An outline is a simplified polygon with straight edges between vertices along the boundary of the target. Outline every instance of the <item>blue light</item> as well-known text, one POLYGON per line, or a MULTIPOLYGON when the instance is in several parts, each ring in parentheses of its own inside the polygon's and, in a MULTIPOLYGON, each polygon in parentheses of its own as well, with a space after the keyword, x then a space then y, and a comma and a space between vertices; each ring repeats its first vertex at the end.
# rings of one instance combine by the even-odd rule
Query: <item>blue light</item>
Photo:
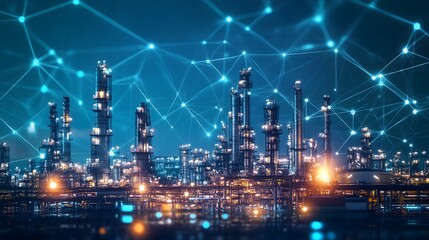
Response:
POLYGON ((55 53, 56 53, 54 49, 50 49, 49 52, 50 55, 55 55, 55 53))
POLYGON ((309 100, 308 98, 304 98, 306 99, 304 100, 306 103, 310 101, 309 100))
POLYGON ((220 80, 222 82, 227 82, 228 80, 226 76, 222 76, 220 80))
POLYGON ((39 157, 41 158, 39 159, 45 159, 45 154, 44 153, 40 153, 39 157))
POLYGON ((26 19, 24 16, 20 16, 18 19, 20 23, 24 23, 26 19))
POLYGON ((378 77, 375 76, 372 76, 371 79, 374 80, 378 77))
POLYGON ((379 73, 381 74, 378 74, 378 78, 382 79, 384 77, 383 74, 379 73))
POLYGON ((402 53, 405 54, 409 53, 408 52, 408 47, 407 49, 406 47, 402 49, 402 53))
POLYGON ((212 135, 210 134, 212 133, 208 132, 206 133, 207 137, 210 137, 212 135))
POLYGON ((331 40, 330 39, 327 43, 327 46, 331 48, 334 46, 334 42, 331 40))
POLYGON ((191 64, 194 65, 195 63, 194 59, 193 61, 192 59, 191 64))
POLYGON ((155 217, 159 219, 160 217, 161 219, 163 215, 161 211, 160 213, 159 211, 155 213, 155 217))
POLYGON ((414 31, 415 30, 420 30, 421 28, 421 27, 420 23, 417 22, 413 24, 414 31))
POLYGON ((351 133, 351 135, 355 135, 356 133, 356 131, 352 130, 351 133))
POLYGON ((35 123, 34 122, 30 122, 30 127, 33 128, 35 127, 35 123))
POLYGON ((196 214, 194 213, 190 213, 189 216, 190 219, 196 219, 196 214))
POLYGON ((210 62, 209 58, 208 60, 207 58, 206 63, 209 64, 210 62))
POLYGON ((133 217, 129 215, 123 215, 121 218, 121 222, 127 224, 129 224, 133 222, 133 217))
POLYGON ((79 70, 79 72, 78 70, 76 74, 77 76, 77 77, 81 78, 85 76, 83 75, 85 75, 83 71, 79 70))
POLYGON ((61 65, 63 64, 63 59, 61 58, 57 58, 57 63, 61 65))
POLYGON ((223 220, 227 220, 229 217, 230 216, 226 213, 223 213, 221 216, 221 217, 223 220))
POLYGON ((186 107, 186 103, 183 102, 181 105, 181 107, 186 107))
POLYGON ((269 6, 268 6, 264 9, 264 13, 267 14, 268 14, 272 13, 273 9, 269 6))
POLYGON ((411 101, 414 103, 412 104, 417 104, 417 101, 415 100, 411 101))
POLYGON ((406 143, 408 141, 405 139, 403 139, 403 143, 406 143))
POLYGON ((227 44, 227 41, 225 40, 223 40, 223 44, 227 44))
POLYGON ((242 55, 246 55, 246 51, 244 51, 243 50, 242 55))
POLYGON ((338 49, 336 47, 334 51, 336 53, 338 53, 338 49))
POLYGON ((310 118, 311 117, 307 116, 305 118, 306 121, 310 120, 310 118))
POLYGON ((166 116, 162 116, 162 119, 165 120, 168 118, 166 116))
POLYGON ((356 111, 355 110, 351 110, 350 113, 353 115, 355 115, 356 111))
POLYGON ((225 19, 227 23, 229 23, 233 21, 233 20, 231 16, 227 16, 225 19))
POLYGON ((79 100, 78 103, 79 106, 82 106, 83 105, 83 101, 81 100, 79 100))
POLYGON ((324 226, 322 222, 318 221, 313 221, 312 223, 311 221, 310 227, 314 230, 321 230, 323 227, 324 226))
POLYGON ((274 93, 278 93, 278 89, 274 89, 274 93))
POLYGON ((156 46, 152 43, 151 43, 148 45, 149 49, 154 49, 155 47, 156 46))
POLYGON ((380 135, 384 135, 385 133, 385 131, 383 129, 380 133, 380 135))
POLYGON ((412 146, 413 148, 413 144, 409 144, 410 149, 412 146))
POLYGON ((304 50, 308 50, 314 48, 314 45, 312 44, 306 44, 302 46, 303 51, 304 50))
POLYGON ((48 92, 48 87, 46 85, 42 85, 40 89, 41 92, 44 93, 48 92))
POLYGON ((250 31, 250 27, 248 26, 246 26, 245 29, 245 31, 250 31))
POLYGON ((72 1, 74 5, 79 5, 80 4, 80 0, 74 0, 72 1))
POLYGON ((317 23, 321 23, 323 21, 323 17, 321 15, 317 15, 313 17, 313 21, 317 23))
POLYGON ((282 57, 286 57, 287 54, 286 53, 282 53, 282 57))
POLYGON ((206 220, 204 220, 201 225, 204 229, 206 229, 210 228, 210 222, 206 220))
POLYGON ((121 211, 124 212, 132 212, 134 209, 133 205, 128 204, 125 204, 121 205, 121 211))
POLYGON ((35 67, 40 65, 40 61, 38 59, 34 59, 32 63, 33 66, 35 67))
POLYGON ((417 114, 418 112, 417 108, 416 110, 415 108, 413 111, 413 114, 417 114))
POLYGON ((407 98, 404 102, 405 105, 408 105, 410 102, 407 98))
POLYGON ((323 235, 321 232, 312 232, 310 235, 310 240, 322 240, 324 236, 323 235))
POLYGON ((202 41, 202 44, 205 45, 207 44, 207 41, 203 40, 205 41, 202 41))

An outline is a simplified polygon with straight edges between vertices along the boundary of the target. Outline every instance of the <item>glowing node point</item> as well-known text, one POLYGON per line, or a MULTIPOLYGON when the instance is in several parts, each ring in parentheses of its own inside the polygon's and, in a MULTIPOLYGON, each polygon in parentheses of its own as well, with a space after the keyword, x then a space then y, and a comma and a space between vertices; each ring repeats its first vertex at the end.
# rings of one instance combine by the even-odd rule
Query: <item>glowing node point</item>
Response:
POLYGON ((410 102, 407 98, 404 102, 405 105, 408 105, 410 102))
POLYGON ((308 98, 304 98, 306 99, 304 100, 306 103, 310 101, 309 100, 308 98))
POLYGON ((190 215, 189 213, 189 218, 192 219, 196 219, 196 214, 195 213, 191 213, 190 215))
POLYGON ((250 27, 248 26, 246 26, 245 29, 245 31, 250 31, 250 27))
POLYGON ((246 51, 244 51, 243 50, 242 55, 246 55, 246 51))
POLYGON ((314 230, 321 230, 323 227, 323 223, 318 221, 313 221, 312 223, 311 221, 310 227, 314 230))
POLYGON ((378 77, 375 76, 372 76, 371 79, 374 80, 378 77))
POLYGON ((171 126, 171 130, 172 129, 175 127, 171 126))
POLYGON ((353 115, 355 115, 356 111, 355 110, 351 110, 350 113, 353 115))
POLYGON ((380 78, 383 78, 383 74, 379 74, 378 77, 378 78, 382 79, 380 78))
POLYGON ((209 58, 208 60, 207 58, 206 63, 209 64, 210 62, 209 58))
POLYGON ((151 43, 148 45, 149 49, 154 49, 155 47, 156 46, 152 43, 151 43))
POLYGON ((40 65, 40 61, 38 59, 34 59, 32 63, 33 66, 35 67, 40 65))
POLYGON ((61 58, 57 58, 57 63, 61 65, 63 64, 63 59, 61 58))
POLYGON ((375 2, 371 2, 369 5, 369 7, 373 8, 377 5, 376 4, 375 2))
POLYGON ((380 133, 380 135, 384 135, 385 133, 385 131, 383 129, 380 133))
POLYGON ((186 107, 186 103, 183 102, 181 105, 181 107, 186 107))
POLYGON ((416 110, 415 108, 413 111, 413 114, 417 114, 418 112, 417 108, 416 110))
POLYGON ((315 231, 317 232, 312 232, 310 235, 310 239, 313 240, 322 240, 324 237, 323 233, 319 232, 315 231))
POLYGON ((408 52, 408 47, 407 49, 406 47, 402 49, 402 53, 405 54, 409 53, 408 52))
POLYGON ((278 89, 274 89, 274 93, 278 93, 278 89))
POLYGON ((50 54, 48 55, 55 55, 55 53, 56 53, 54 49, 50 49, 48 53, 50 54))
POLYGON ((223 111, 222 107, 221 109, 220 107, 219 111, 223 111))
POLYGON ((223 44, 227 44, 227 41, 225 40, 223 40, 223 44))
POLYGON ((339 152, 335 152, 335 155, 339 155, 339 152))
POLYGON ((282 53, 282 57, 286 57, 287 54, 286 53, 282 53))
POLYGON ((45 159, 45 154, 44 153, 40 153, 39 157, 41 158, 39 159, 45 159))
POLYGON ((205 229, 209 229, 210 227, 210 222, 206 220, 202 222, 201 226, 205 229))
POLYGON ((194 65, 195 63, 194 59, 193 61, 192 59, 191 64, 194 65))
POLYGON ((162 212, 156 212, 155 215, 155 217, 159 219, 160 217, 161 219, 163 215, 162 212))
POLYGON ((338 53, 338 49, 336 47, 334 50, 335 53, 338 53))
POLYGON ((24 16, 20 16, 18 19, 18 20, 20 23, 24 23, 26 19, 24 16))
POLYGON ((405 139, 403 139, 403 143, 406 143, 408 141, 405 139))
POLYGON ((74 0, 72 1, 74 5, 79 5, 80 4, 80 0, 74 0))
POLYGON ((414 31, 415 30, 420 30, 421 28, 421 27, 420 23, 417 22, 413 24, 414 31))
POLYGON ((417 101, 415 100, 413 100, 413 104, 417 104, 417 101))
POLYGON ((269 14, 272 13, 273 9, 269 6, 265 8, 264 11, 265 14, 269 14))
POLYGON ((85 75, 83 71, 80 70, 76 72, 77 77, 81 78, 85 76, 83 75, 85 75))
POLYGON ((223 213, 221 216, 221 217, 223 220, 227 220, 229 217, 230 216, 226 213, 223 213))
POLYGON ((351 133, 351 135, 355 135, 356 133, 356 131, 352 130, 351 133))
POLYGON ((165 120, 168 118, 166 116, 162 116, 162 119, 165 120))
POLYGON ((207 41, 203 40, 205 41, 202 41, 202 44, 205 45, 207 44, 207 41))
POLYGON ((231 16, 227 16, 225 19, 226 22, 229 23, 233 21, 232 17, 231 16))
POLYGON ((210 132, 206 132, 206 136, 209 137, 211 136, 211 133, 210 132))
POLYGON ((327 43, 327 46, 330 48, 334 47, 334 42, 331 40, 330 39, 327 43))
POLYGON ((323 17, 321 15, 317 15, 313 17, 313 21, 316 23, 321 23, 323 21, 323 17))
POLYGON ((334 88, 334 92, 338 91, 336 90, 338 89, 334 88))
POLYGON ((41 92, 44 93, 48 92, 48 87, 46 85, 42 85, 40 89, 41 92))
POLYGON ((227 80, 226 76, 222 76, 220 80, 221 81, 226 82, 227 80))
POLYGON ((409 144, 409 147, 413 147, 413 144, 409 144))
POLYGON ((79 100, 78 103, 79 106, 82 106, 83 105, 83 101, 81 100, 79 100))
POLYGON ((307 121, 311 118, 308 116, 306 116, 305 119, 307 121))
POLYGON ((35 127, 35 123, 33 122, 31 122, 30 125, 31 128, 34 128, 35 127))

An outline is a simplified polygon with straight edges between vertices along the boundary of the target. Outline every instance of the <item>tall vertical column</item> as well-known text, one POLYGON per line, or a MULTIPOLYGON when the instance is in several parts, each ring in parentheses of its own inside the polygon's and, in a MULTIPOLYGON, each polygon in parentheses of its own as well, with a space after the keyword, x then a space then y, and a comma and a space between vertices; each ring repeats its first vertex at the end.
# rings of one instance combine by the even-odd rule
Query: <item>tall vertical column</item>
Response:
POLYGON ((216 167, 219 172, 225 176, 229 176, 231 173, 230 162, 232 150, 229 145, 227 138, 227 127, 223 121, 222 122, 222 134, 217 136, 218 141, 215 145, 214 153, 216 157, 217 160, 216 167))
POLYGON ((240 109, 241 105, 241 101, 240 96, 237 90, 231 88, 231 111, 229 112, 230 124, 231 125, 230 130, 230 138, 232 153, 232 161, 231 172, 235 175, 239 173, 242 168, 243 164, 239 161, 241 160, 240 155, 240 138, 241 116, 240 109))
POLYGON ((324 103, 322 107, 322 111, 324 116, 324 130, 323 134, 324 144, 324 157, 325 167, 329 169, 332 169, 331 156, 331 126, 330 113, 331 109, 330 102, 330 96, 328 95, 324 95, 323 97, 324 103))
POLYGON ((144 182, 145 183, 149 182, 151 174, 154 172, 154 167, 152 161, 152 139, 154 135, 154 131, 151 127, 150 113, 148 103, 140 103, 139 107, 137 107, 135 115, 135 146, 131 150, 133 157, 133 161, 135 161, 134 169, 135 181, 139 184, 144 182))
POLYGON ((107 68, 107 65, 104 60, 103 62, 98 62, 96 70, 96 75, 95 94, 92 96, 95 102, 93 106, 93 112, 95 112, 95 125, 90 133, 91 139, 91 172, 94 176, 96 181, 96 186, 98 186, 98 181, 103 179, 103 183, 107 183, 108 177, 109 177, 110 163, 109 152, 111 148, 111 143, 112 131, 111 127, 112 111, 111 103, 112 95, 112 79, 111 70, 107 68))
POLYGON ((303 165, 303 137, 302 114, 302 94, 301 81, 297 80, 295 83, 294 88, 293 103, 294 103, 293 107, 294 113, 294 121, 293 134, 294 132, 293 141, 293 150, 294 152, 293 157, 295 168, 295 175, 299 177, 299 176, 303 176, 304 172, 303 165))
POLYGON ((57 110, 57 106, 55 102, 48 102, 50 108, 49 115, 49 125, 50 133, 48 139, 43 140, 42 145, 39 149, 45 149, 45 153, 40 155, 45 159, 45 167, 46 171, 52 171, 59 167, 59 164, 61 160, 61 152, 62 148, 59 139, 60 139, 59 134, 60 127, 58 121, 57 110))
POLYGON ((267 99, 264 109, 265 124, 262 126, 262 130, 265 135, 265 158, 269 158, 269 163, 270 175, 273 176, 277 174, 277 169, 279 153, 280 134, 282 134, 282 126, 279 122, 279 107, 278 103, 274 100, 267 99))
POLYGON ((10 185, 10 176, 11 176, 9 171, 10 167, 9 165, 10 163, 10 145, 9 147, 6 143, 2 143, 0 146, 0 186, 5 186, 10 185))
POLYGON ((179 147, 181 162, 181 174, 182 184, 184 185, 188 185, 190 181, 190 169, 189 162, 190 144, 184 144, 186 145, 182 145, 179 147))
POLYGON ((243 121, 241 127, 241 134, 240 132, 242 146, 241 144, 240 149, 242 153, 242 159, 244 167, 244 173, 247 175, 253 175, 254 147, 254 131, 251 126, 250 119, 250 99, 251 91, 250 91, 253 86, 251 79, 251 68, 240 70, 240 79, 238 83, 238 89, 241 90, 242 105, 243 121))
POLYGON ((71 129, 70 124, 72 120, 70 116, 70 101, 69 97, 63 97, 63 115, 61 119, 62 119, 61 140, 62 144, 62 161, 66 163, 70 163, 71 161, 71 139, 72 141, 71 134, 71 129))

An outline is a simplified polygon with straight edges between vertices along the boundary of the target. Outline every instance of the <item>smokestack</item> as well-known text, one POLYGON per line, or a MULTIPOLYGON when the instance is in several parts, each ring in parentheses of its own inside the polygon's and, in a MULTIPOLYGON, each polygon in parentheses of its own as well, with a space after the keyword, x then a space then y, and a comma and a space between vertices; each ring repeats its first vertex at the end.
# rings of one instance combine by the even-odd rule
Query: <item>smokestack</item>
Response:
POLYGON ((303 165, 303 138, 302 115, 302 96, 301 81, 297 80, 295 83, 294 88, 293 108, 294 112, 294 123, 293 132, 294 130, 293 144, 295 171, 296 177, 303 176, 304 172, 303 165))

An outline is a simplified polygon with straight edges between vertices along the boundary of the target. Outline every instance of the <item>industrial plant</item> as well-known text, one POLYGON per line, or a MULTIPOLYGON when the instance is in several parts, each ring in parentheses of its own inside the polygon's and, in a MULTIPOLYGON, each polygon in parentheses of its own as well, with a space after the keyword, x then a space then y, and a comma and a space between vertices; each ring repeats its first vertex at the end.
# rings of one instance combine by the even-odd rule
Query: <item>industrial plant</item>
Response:
POLYGON ((62 112, 59 114, 57 102, 49 102, 48 122, 49 136, 40 142, 40 158, 29 160, 26 169, 10 169, 10 148, 20 148, 3 142, 0 147, 0 211, 4 213, 67 211, 120 210, 126 205, 141 210, 173 210, 188 209, 218 212, 279 212, 304 217, 313 213, 330 211, 337 212, 360 211, 383 215, 429 214, 429 159, 426 152, 411 152, 409 156, 404 156, 399 152, 393 156, 387 156, 384 150, 372 148, 371 128, 365 127, 361 128, 361 143, 348 148, 346 160, 331 153, 331 116, 330 95, 320 96, 323 132, 316 136, 306 136, 303 125, 303 83, 298 79, 293 86, 293 101, 291 109, 281 109, 276 99, 267 99, 260 112, 265 118, 263 125, 258 127, 251 121, 252 87, 252 68, 245 68, 239 72, 237 86, 230 91, 230 110, 227 118, 222 121, 216 144, 210 149, 193 148, 191 142, 177 146, 177 156, 158 156, 152 143, 156 135, 151 123, 150 104, 144 102, 136 103, 134 132, 136 137, 129 150, 123 150, 112 146, 113 130, 112 98, 115 90, 112 86, 112 72, 104 60, 96 65, 94 102, 92 107, 95 117, 95 124, 89 132, 90 144, 90 153, 85 164, 76 163, 72 157, 73 145, 72 131, 73 123, 69 97, 62 98, 62 112), (255 136, 256 130, 263 134, 265 141, 263 150, 256 151, 255 136), (293 111, 293 120, 280 119, 280 111, 293 111), (347 162, 347 166, 339 167, 336 163, 343 160, 347 162), (287 142, 279 141, 282 134, 286 134, 287 142), (280 154, 280 148, 286 148, 287 155, 280 154), (129 152, 132 157, 128 159, 122 152, 129 152))

